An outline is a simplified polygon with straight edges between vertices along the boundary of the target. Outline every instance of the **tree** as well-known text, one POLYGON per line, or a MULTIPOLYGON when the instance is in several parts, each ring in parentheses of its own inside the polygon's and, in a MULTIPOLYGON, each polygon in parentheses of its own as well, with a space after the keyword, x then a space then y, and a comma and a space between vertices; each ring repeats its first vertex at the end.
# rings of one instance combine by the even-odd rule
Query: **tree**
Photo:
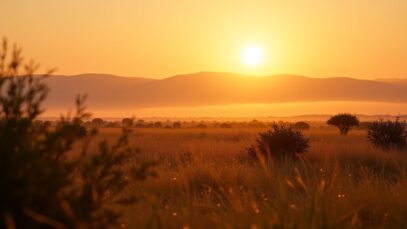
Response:
POLYGON ((310 126, 308 123, 301 121, 297 122, 292 126, 296 129, 301 130, 307 130, 311 127, 310 126))
POLYGON ((220 128, 232 128, 232 125, 228 123, 221 123, 220 126, 220 128))
POLYGON ((93 127, 101 127, 105 124, 104 123, 103 119, 99 118, 95 118, 91 120, 93 121, 91 122, 93 127))
POLYGON ((407 144, 407 122, 401 122, 398 117, 395 121, 385 121, 381 120, 373 122, 369 125, 367 139, 374 145, 384 150, 397 149, 399 150, 405 148, 407 144))
POLYGON ((133 119, 129 118, 126 118, 122 119, 122 126, 128 127, 132 127, 133 125, 133 119))
POLYGON ((125 190, 132 180, 141 180, 154 173, 150 169, 151 163, 142 163, 128 169, 124 170, 123 165, 133 153, 132 149, 127 146, 127 139, 130 129, 123 129, 123 134, 112 146, 105 141, 100 142, 90 153, 89 145, 98 129, 92 128, 87 136, 83 134, 84 127, 81 120, 89 118, 90 114, 85 112, 85 108, 83 104, 85 97, 78 97, 76 101, 76 114, 72 117, 64 117, 54 123, 53 128, 43 125, 36 125, 39 115, 44 111, 42 105, 48 93, 48 88, 43 82, 43 76, 33 76, 37 66, 33 64, 24 65, 25 72, 20 72, 23 67, 20 49, 13 48, 11 58, 7 57, 7 42, 3 41, 3 48, 0 52, 0 202, 0 228, 106 228, 119 225, 122 214, 119 206, 134 202, 135 196, 126 194, 125 190), (79 152, 72 152, 74 145, 82 146, 79 152))
POLYGON ((182 126, 180 122, 174 122, 173 124, 173 128, 181 128, 182 126))
POLYGON ((343 114, 338 114, 334 116, 331 117, 327 122, 328 125, 332 125, 338 128, 340 132, 341 135, 345 135, 349 132, 352 127, 357 126, 359 125, 359 121, 357 117, 354 115, 346 113, 341 113, 343 114))
POLYGON ((157 128, 161 128, 163 126, 161 122, 157 121, 158 122, 154 122, 153 127, 157 128))

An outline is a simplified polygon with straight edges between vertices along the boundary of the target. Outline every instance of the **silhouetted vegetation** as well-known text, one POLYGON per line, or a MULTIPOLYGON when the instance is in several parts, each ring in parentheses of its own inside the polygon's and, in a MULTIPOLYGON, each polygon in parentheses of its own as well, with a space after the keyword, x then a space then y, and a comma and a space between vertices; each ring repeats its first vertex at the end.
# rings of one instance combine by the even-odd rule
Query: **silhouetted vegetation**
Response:
POLYGON ((153 127, 156 128, 161 128, 163 126, 161 122, 157 121, 158 122, 154 122, 153 127))
POLYGON ((200 123, 195 127, 200 128, 207 128, 207 125, 203 123, 200 123))
POLYGON ((221 123, 219 127, 222 128, 232 128, 232 125, 228 123, 221 123))
POLYGON ((76 101, 76 112, 74 116, 61 118, 51 129, 48 125, 38 125, 38 117, 43 111, 42 104, 48 93, 48 88, 43 82, 43 76, 33 76, 37 66, 31 63, 24 66, 22 62, 21 49, 14 48, 11 53, 11 58, 7 56, 8 42, 4 42, 0 57, 0 214, 0 228, 106 228, 119 225, 122 214, 119 206, 135 202, 135 196, 124 192, 131 181, 142 180, 151 175, 155 175, 150 170, 151 163, 138 164, 123 170, 123 165, 133 153, 132 149, 126 146, 130 129, 124 128, 122 134, 112 146, 105 141, 99 142, 94 150, 90 151, 89 146, 93 136, 97 134, 97 130, 93 127, 87 136, 84 132, 83 119, 87 119, 90 115, 85 112, 84 97, 78 97, 76 101), (79 147, 79 152, 73 153, 73 149, 79 147))
POLYGON ((293 157, 297 156, 302 153, 306 152, 309 147, 309 140, 305 138, 301 132, 297 130, 293 130, 290 126, 278 124, 274 124, 271 130, 265 132, 259 133, 259 136, 256 141, 256 145, 249 148, 248 151, 250 157, 258 159, 264 158, 266 159, 270 158, 293 157))
POLYGON ((340 132, 341 135, 345 135, 349 132, 352 127, 357 126, 359 125, 359 121, 357 117, 354 115, 346 113, 342 113, 344 114, 338 114, 334 116, 331 117, 327 122, 328 125, 332 125, 338 128, 340 132))
POLYGON ((248 127, 253 127, 257 128, 261 127, 265 127, 265 124, 264 123, 254 119, 253 121, 252 119, 252 121, 248 123, 248 127))
POLYGON ((384 150, 397 149, 399 150, 405 148, 407 144, 407 126, 406 122, 401 122, 398 118, 394 121, 389 121, 391 120, 385 121, 381 120, 373 122, 369 125, 367 139, 376 146, 384 150))
POLYGON ((133 119, 129 118, 126 118, 122 119, 122 126, 127 127, 132 127, 133 125, 133 119))
POLYGON ((308 130, 310 127, 311 126, 307 123, 303 121, 298 121, 300 122, 296 122, 293 126, 293 128, 300 130, 308 130))
POLYGON ((174 122, 172 126, 174 128, 181 128, 182 126, 180 122, 174 122))
POLYGON ((103 120, 104 119, 99 118, 95 118, 91 120, 93 121, 91 122, 93 127, 103 127, 105 123, 103 120))

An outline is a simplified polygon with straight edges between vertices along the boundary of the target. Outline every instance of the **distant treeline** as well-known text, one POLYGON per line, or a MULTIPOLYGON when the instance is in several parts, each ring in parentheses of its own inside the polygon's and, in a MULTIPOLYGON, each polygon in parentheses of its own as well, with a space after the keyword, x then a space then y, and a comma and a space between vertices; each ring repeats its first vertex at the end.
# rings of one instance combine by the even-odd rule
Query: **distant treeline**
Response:
MULTIPOLYGON (((272 126, 275 124, 282 124, 287 126, 291 126, 296 129, 304 130, 311 129, 334 129, 334 127, 330 127, 323 122, 310 122, 306 121, 290 122, 285 121, 271 122, 265 122, 254 119, 250 121, 209 121, 205 120, 199 121, 180 121, 176 120, 154 121, 147 121, 143 119, 136 119, 126 118, 117 121, 105 120, 101 118, 94 118, 94 119, 85 121, 81 124, 85 127, 119 128, 123 127, 144 128, 163 128, 168 129, 175 128, 267 128, 272 126)), ((55 125, 58 121, 44 120, 37 120, 37 124, 45 125, 51 127, 55 125)), ((371 122, 361 122, 357 129, 367 129, 371 122)))

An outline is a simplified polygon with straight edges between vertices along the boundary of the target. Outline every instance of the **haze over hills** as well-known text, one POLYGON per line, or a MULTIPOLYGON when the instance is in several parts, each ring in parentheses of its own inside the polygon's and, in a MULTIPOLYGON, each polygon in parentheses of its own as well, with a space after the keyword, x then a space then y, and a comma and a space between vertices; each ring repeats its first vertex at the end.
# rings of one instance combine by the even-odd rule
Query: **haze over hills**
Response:
POLYGON ((403 81, 364 80, 340 77, 326 78, 314 78, 295 75, 275 75, 260 77, 229 73, 204 72, 190 74, 178 75, 159 80, 144 78, 118 76, 102 74, 85 74, 73 76, 53 76, 48 78, 47 82, 51 89, 50 95, 46 102, 48 109, 65 109, 72 106, 75 95, 87 93, 88 97, 87 104, 94 109, 112 110, 119 109, 134 109, 166 107, 214 106, 221 105, 280 103, 316 102, 341 101, 348 101, 353 102, 358 101, 396 103, 402 103, 407 102, 407 84, 403 81))

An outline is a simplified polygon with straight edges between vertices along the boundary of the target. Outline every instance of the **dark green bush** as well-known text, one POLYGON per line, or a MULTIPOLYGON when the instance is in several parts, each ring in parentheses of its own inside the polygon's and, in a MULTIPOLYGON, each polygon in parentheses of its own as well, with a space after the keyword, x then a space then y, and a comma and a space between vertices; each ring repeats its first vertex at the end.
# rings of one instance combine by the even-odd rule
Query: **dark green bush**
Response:
POLYGON ((97 130, 93 129, 87 132, 81 121, 89 116, 83 105, 84 97, 79 97, 76 101, 76 114, 72 117, 65 117, 54 123, 52 127, 45 125, 38 125, 38 117, 43 111, 42 104, 47 95, 48 90, 43 81, 43 76, 35 76, 36 65, 30 64, 23 66, 19 48, 12 50, 11 58, 7 56, 7 42, 4 42, 0 55, 0 208, 0 228, 106 228, 119 225, 122 214, 118 206, 134 202, 135 196, 125 194, 126 189, 132 180, 141 180, 153 174, 150 170, 150 163, 145 163, 126 169, 122 166, 133 153, 132 149, 127 147, 127 139, 130 129, 123 129, 123 135, 111 146, 105 141, 99 142, 95 150, 90 151, 88 147, 97 130))
POLYGON ((259 136, 256 141, 256 145, 249 148, 248 151, 250 157, 255 159, 266 158, 294 157, 307 151, 309 147, 309 140, 304 137, 300 130, 294 130, 289 126, 284 125, 280 124, 274 124, 271 130, 265 132, 259 133, 259 136))
POLYGON ((367 139, 373 144, 377 147, 381 148, 384 150, 397 149, 399 150, 406 147, 407 143, 407 126, 406 122, 401 122, 398 118, 394 121, 389 121, 391 120, 385 121, 381 120, 373 122, 369 125, 367 139))

